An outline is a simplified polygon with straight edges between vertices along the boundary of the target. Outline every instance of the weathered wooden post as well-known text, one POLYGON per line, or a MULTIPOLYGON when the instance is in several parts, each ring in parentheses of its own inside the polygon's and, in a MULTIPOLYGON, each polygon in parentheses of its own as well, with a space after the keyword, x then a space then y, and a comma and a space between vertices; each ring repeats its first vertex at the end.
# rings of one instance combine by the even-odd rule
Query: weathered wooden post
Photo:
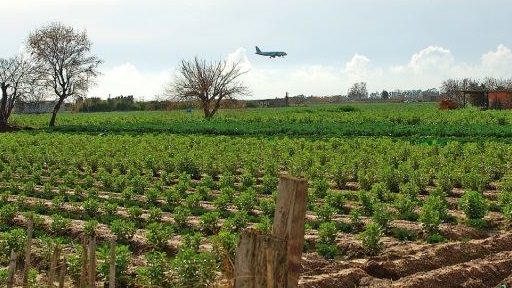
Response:
POLYGON ((285 288, 298 286, 298 282, 300 270, 300 263, 304 239, 304 229, 307 195, 307 180, 281 175, 279 185, 272 235, 263 235, 252 229, 247 229, 242 234, 237 249, 235 259, 235 272, 234 287, 239 288, 281 287, 285 288))
POLYGON ((59 288, 64 288, 65 276, 67 268, 66 256, 65 258, 65 255, 60 266, 59 277, 58 281, 59 283, 59 288))
POLYGON ((93 288, 96 287, 96 237, 97 236, 93 235, 89 237, 89 256, 88 254, 89 262, 89 269, 88 273, 89 279, 88 281, 89 287, 93 288))
POLYGON ((16 264, 18 256, 18 253, 13 249, 11 250, 10 261, 8 270, 7 283, 7 288, 11 288, 14 286, 15 278, 14 279, 16 268, 16 264))
POLYGON ((287 239, 287 267, 288 265, 286 285, 282 287, 297 287, 298 285, 300 271, 301 267, 300 263, 303 249, 305 228, 305 219, 307 204, 307 193, 308 183, 306 179, 297 178, 286 175, 280 175, 273 226, 272 235, 279 239, 287 239))
POLYGON ((27 239, 27 245, 25 253, 25 262, 23 272, 23 287, 28 287, 28 273, 30 269, 31 261, 31 251, 33 232, 33 218, 29 218, 28 222, 27 239))
POLYGON ((51 261, 49 270, 48 281, 48 286, 50 287, 54 287, 54 284, 57 267, 59 261, 61 249, 60 244, 56 243, 53 253, 51 257, 51 261))
POLYGON ((110 245, 110 262, 109 281, 109 288, 115 288, 116 268, 116 240, 114 239, 112 239, 110 245))
POLYGON ((83 288, 87 287, 87 279, 88 251, 88 243, 86 235, 82 236, 82 249, 81 262, 82 260, 81 266, 81 270, 79 288, 83 288))
POLYGON ((272 235, 265 235, 253 229, 247 229, 242 232, 235 257, 235 287, 240 288, 279 287, 287 287, 278 284, 278 280, 282 275, 286 275, 287 266, 286 249, 286 240, 275 239, 272 235))

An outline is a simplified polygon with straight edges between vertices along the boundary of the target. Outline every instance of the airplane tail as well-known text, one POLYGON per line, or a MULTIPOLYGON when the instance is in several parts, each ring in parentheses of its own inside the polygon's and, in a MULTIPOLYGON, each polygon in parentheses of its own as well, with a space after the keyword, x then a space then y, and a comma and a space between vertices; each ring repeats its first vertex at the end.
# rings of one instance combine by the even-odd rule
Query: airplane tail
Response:
POLYGON ((255 46, 256 50, 256 54, 262 53, 261 52, 261 50, 257 47, 259 46, 255 46))

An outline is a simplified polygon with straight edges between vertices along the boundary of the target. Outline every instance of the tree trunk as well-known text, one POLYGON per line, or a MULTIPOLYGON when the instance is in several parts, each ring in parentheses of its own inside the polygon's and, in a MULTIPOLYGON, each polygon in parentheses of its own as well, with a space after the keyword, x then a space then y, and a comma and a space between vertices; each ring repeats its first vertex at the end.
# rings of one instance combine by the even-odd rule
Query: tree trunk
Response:
POLYGON ((203 101, 202 103, 204 114, 204 118, 208 120, 211 118, 210 109, 210 101, 209 103, 207 99, 206 101, 203 101))
POLYGON ((0 87, 2 92, 2 97, 0 103, 0 131, 2 131, 6 130, 8 122, 7 105, 7 91, 8 85, 4 84, 6 83, 1 83, 0 87))
POLYGON ((52 116, 49 125, 49 127, 53 127, 55 126, 55 122, 58 111, 59 111, 62 104, 65 98, 65 97, 60 96, 58 101, 53 110, 52 116))

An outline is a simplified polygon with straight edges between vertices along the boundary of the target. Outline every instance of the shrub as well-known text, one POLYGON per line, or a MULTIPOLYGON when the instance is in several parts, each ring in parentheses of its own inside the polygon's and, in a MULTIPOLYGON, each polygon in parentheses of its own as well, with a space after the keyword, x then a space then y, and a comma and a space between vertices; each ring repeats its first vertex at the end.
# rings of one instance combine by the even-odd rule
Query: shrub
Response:
POLYGON ((270 235, 272 232, 272 219, 266 216, 263 216, 259 218, 259 222, 255 224, 255 229, 261 232, 266 235, 270 235))
POLYGON ((447 213, 442 211, 447 209, 445 205, 439 196, 429 195, 425 201, 423 205, 421 210, 419 219, 422 224, 425 231, 429 234, 435 233, 439 230, 439 226, 443 220, 442 214, 447 213))
POLYGON ((89 198, 81 203, 84 210, 87 214, 88 216, 93 217, 97 215, 98 213, 99 208, 100 204, 98 200, 94 198, 89 198))
POLYGON ((50 226, 52 233, 57 235, 61 234, 65 234, 65 232, 71 224, 71 219, 63 217, 63 216, 59 214, 55 214, 51 216, 52 221, 50 226))
POLYGON ((236 206, 239 211, 244 211, 251 212, 253 208, 257 203, 258 200, 256 191, 252 188, 248 188, 247 190, 241 193, 240 194, 234 201, 235 206, 236 206))
POLYGON ((215 211, 211 212, 207 212, 200 216, 200 228, 202 232, 206 235, 212 235, 218 233, 219 227, 219 223, 220 213, 215 211))
POLYGON ((143 218, 142 219, 143 209, 140 207, 136 206, 132 206, 128 208, 127 213, 129 217, 130 220, 135 222, 136 223, 140 223, 143 218))
POLYGON ((375 204, 378 200, 373 194, 369 192, 364 190, 360 190, 358 193, 358 198, 361 205, 362 211, 364 215, 368 216, 372 216, 374 212, 374 208, 375 204))
POLYGON ((21 228, 16 228, 9 231, 4 232, 0 234, 2 241, 0 242, 0 246, 4 255, 6 256, 6 259, 9 259, 11 250, 18 252, 18 255, 23 255, 27 239, 27 235, 25 230, 21 228))
POLYGON ((180 247, 179 251, 171 263, 171 286, 174 287, 186 288, 191 287, 208 287, 212 284, 218 270, 218 266, 212 253, 208 252, 198 252, 191 248, 187 247, 180 247))
POLYGON ((238 232, 245 228, 247 226, 249 219, 248 215, 246 211, 238 211, 231 216, 224 222, 223 227, 224 227, 229 230, 234 232, 238 232))
POLYGON ((149 213, 148 222, 160 222, 162 219, 162 209, 161 209, 158 207, 152 207, 151 209, 150 207, 149 213))
POLYGON ((412 241, 416 240, 418 235, 417 234, 416 232, 407 229, 401 228, 393 228, 391 231, 393 237, 401 241, 412 241))
POLYGON ((149 204, 156 204, 158 199, 160 196, 160 191, 157 189, 152 187, 152 188, 147 189, 144 191, 144 195, 146 199, 146 203, 149 204))
POLYGON ((185 199, 185 206, 190 210, 193 215, 197 215, 201 214, 202 210, 201 204, 202 196, 198 193, 191 193, 190 195, 189 193, 185 199))
POLYGON ((148 241, 154 249, 159 250, 163 250, 166 245, 168 240, 172 237, 173 233, 172 226, 161 223, 153 222, 146 226, 147 231, 146 233, 146 237, 148 241))
POLYGON ((379 224, 374 223, 370 223, 365 226, 365 230, 363 232, 359 233, 359 237, 362 242, 362 246, 366 253, 370 255, 376 255, 381 251, 382 247, 381 239, 383 232, 379 224))
POLYGON ((176 225, 179 229, 183 229, 187 227, 188 223, 187 220, 190 215, 191 217, 191 212, 188 208, 180 206, 179 206, 175 209, 174 214, 174 220, 176 225))
POLYGON ((418 217, 417 213, 414 211, 417 205, 417 200, 412 196, 408 194, 402 194, 402 193, 397 195, 394 202, 394 206, 397 210, 399 215, 399 218, 402 219, 411 221, 415 221, 419 218, 418 217))
POLYGON ((463 211, 468 219, 474 220, 475 219, 482 219, 487 213, 487 203, 482 193, 474 191, 467 191, 459 200, 459 209, 463 211))
MULTIPOLYGON (((125 287, 129 286, 129 277, 127 277, 128 269, 131 259, 132 253, 127 245, 121 245, 119 244, 115 246, 115 264, 116 286, 125 287)), ((100 274, 107 282, 109 278, 110 260, 110 245, 108 244, 98 246, 98 256, 97 258, 99 263, 97 269, 100 274)))
POLYGON ((319 242, 327 244, 331 244, 335 243, 336 238, 337 234, 337 228, 335 222, 329 221, 331 222, 327 222, 321 223, 318 229, 319 242))
POLYGON ((16 206, 12 204, 7 204, 0 207, 0 225, 4 225, 9 226, 13 225, 15 216, 16 216, 16 211, 18 210, 16 206))
POLYGON ((146 254, 147 265, 145 267, 141 267, 137 268, 137 274, 138 282, 144 286, 148 286, 167 287, 172 287, 170 280, 166 272, 169 271, 169 261, 166 256, 164 252, 153 251, 146 254))
POLYGON ((321 199, 323 199, 326 195, 329 188, 329 183, 327 179, 322 177, 320 178, 313 179, 313 192, 316 198, 321 199))
POLYGON ((328 191, 326 196, 325 199, 326 203, 335 208, 336 208, 337 212, 341 214, 345 212, 345 208, 344 205, 346 204, 346 200, 344 195, 340 192, 328 191))
POLYGON ((275 202, 273 198, 263 198, 259 200, 259 206, 262 213, 266 216, 270 218, 274 217, 275 211, 275 202))
POLYGON ((376 224, 380 225, 382 229, 386 230, 388 228, 388 224, 393 218, 393 214, 390 209, 389 209, 387 204, 381 203, 376 203, 374 206, 374 214, 372 215, 372 219, 376 224))
POLYGON ((316 252, 320 255, 324 257, 326 259, 333 259, 339 254, 339 250, 336 244, 317 243, 316 246, 316 252))
POLYGON ((278 180, 279 182, 278 177, 266 174, 262 177, 262 188, 261 186, 262 191, 260 191, 264 194, 271 194, 276 190, 278 185, 278 180))
POLYGON ((317 219, 320 223, 327 222, 331 221, 336 212, 336 209, 328 204, 325 204, 321 205, 315 206, 314 212, 317 217, 317 219))
POLYGON ((123 243, 127 243, 130 239, 131 240, 134 235, 136 231, 136 228, 135 223, 121 219, 116 219, 114 220, 113 220, 110 226, 111 232, 116 235, 118 240, 123 243))
POLYGON ((429 235, 426 240, 427 243, 432 244, 444 242, 445 238, 438 233, 434 233, 430 235, 429 235))
POLYGON ((230 280, 233 276, 234 269, 233 265, 235 262, 235 253, 237 245, 239 238, 239 234, 223 229, 216 235, 211 237, 211 241, 213 248, 212 250, 215 257, 220 264, 224 275, 230 280))

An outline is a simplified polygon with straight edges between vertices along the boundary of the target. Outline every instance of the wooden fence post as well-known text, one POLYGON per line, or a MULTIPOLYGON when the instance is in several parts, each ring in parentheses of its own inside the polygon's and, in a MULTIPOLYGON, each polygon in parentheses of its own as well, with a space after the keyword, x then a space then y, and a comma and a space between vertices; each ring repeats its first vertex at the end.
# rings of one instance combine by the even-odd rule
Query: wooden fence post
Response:
POLYGON ((94 235, 90 237, 89 238, 89 268, 88 274, 89 278, 89 287, 94 288, 96 283, 96 236, 94 235))
POLYGON ((27 240, 27 245, 25 253, 25 262, 23 272, 23 287, 28 287, 28 273, 30 269, 31 261, 31 251, 33 232, 33 220, 31 217, 28 221, 27 240))
POLYGON ((286 287, 297 287, 298 283, 301 266, 300 262, 304 243, 305 219, 307 204, 308 183, 306 179, 297 178, 286 175, 280 175, 273 226, 272 235, 279 239, 287 239, 287 261, 288 265, 286 287))
POLYGON ((110 245, 110 262, 109 281, 109 288, 115 288, 116 268, 116 240, 114 239, 112 239, 110 245))
POLYGON ((13 249, 11 250, 10 261, 8 271, 7 284, 7 288, 11 288, 14 286, 15 278, 14 279, 16 268, 16 264, 18 256, 18 253, 13 249))
POLYGON ((58 278, 59 286, 57 287, 61 288, 64 288, 65 274, 66 274, 67 266, 66 258, 64 255, 64 257, 61 264, 59 274, 59 280, 58 278))
POLYGON ((253 229, 246 229, 241 234, 235 257, 235 278, 234 287, 239 288, 281 287, 286 288, 286 285, 280 285, 279 278, 286 274, 287 267, 286 248, 286 240, 276 238, 270 235, 264 235, 253 229))
POLYGON ((299 278, 301 258, 304 240, 304 230, 307 195, 307 180, 281 175, 279 183, 272 235, 262 235, 253 230, 247 229, 242 233, 237 249, 235 259, 235 276, 234 287, 238 288, 275 287, 297 287, 299 278))
POLYGON ((81 266, 81 270, 79 288, 83 288, 87 287, 87 278, 88 250, 88 243, 86 235, 82 236, 82 252, 81 259, 82 261, 81 266))
POLYGON ((51 261, 49 271, 48 282, 48 286, 51 287, 49 288, 54 287, 55 275, 56 275, 57 265, 59 261, 61 249, 60 245, 57 243, 56 242, 53 253, 51 257, 51 261))

